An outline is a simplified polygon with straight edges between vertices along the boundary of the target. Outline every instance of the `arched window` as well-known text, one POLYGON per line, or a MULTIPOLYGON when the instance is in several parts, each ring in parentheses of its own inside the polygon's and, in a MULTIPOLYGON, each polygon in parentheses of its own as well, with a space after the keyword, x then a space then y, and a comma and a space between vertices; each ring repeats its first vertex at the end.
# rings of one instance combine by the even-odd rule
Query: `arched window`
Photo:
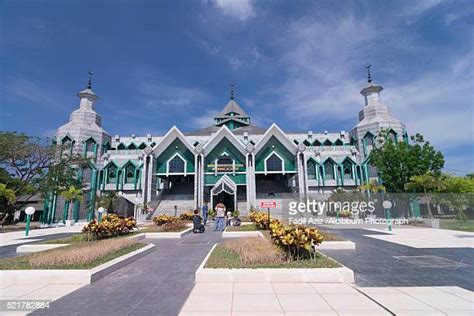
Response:
POLYGON ((327 139, 323 144, 325 146, 332 146, 333 145, 331 141, 327 139))
POLYGON ((86 152, 94 152, 96 142, 91 138, 90 138, 85 142, 86 152))
POLYGON ((342 146, 343 144, 343 142, 339 139, 337 139, 335 143, 336 146, 342 146))
POLYGON ((85 167, 84 169, 83 167, 82 178, 83 183, 91 183, 92 175, 92 169, 89 167, 85 167))
POLYGON ((140 149, 145 149, 146 148, 146 144, 142 142, 138 147, 140 149))
POLYGON ((120 143, 117 147, 118 150, 125 150, 126 148, 126 146, 122 143, 120 143))
POLYGON ((133 183, 135 171, 135 168, 133 164, 130 163, 126 166, 125 171, 125 183, 133 183))
POLYGON ((343 163, 344 178, 347 179, 353 179, 354 177, 353 173, 352 162, 348 159, 346 159, 343 163))
POLYGON ((283 161, 276 153, 272 153, 265 161, 266 169, 266 171, 273 172, 283 171, 283 161))
POLYGON ((116 166, 115 165, 111 165, 108 169, 107 179, 107 183, 115 183, 118 175, 118 171, 116 166))
POLYGON ((315 180, 316 178, 316 164, 311 158, 307 163, 307 176, 309 180, 315 180))
POLYGON ((311 146, 311 144, 308 140, 304 140, 303 143, 305 146, 311 146))
POLYGON ((328 160, 324 163, 325 179, 326 179, 332 180, 330 179, 335 179, 334 170, 334 165, 332 161, 328 160))
POLYGON ((131 143, 128 147, 128 149, 133 150, 137 149, 136 145, 133 143, 131 143))
POLYGON ((372 146, 373 144, 373 137, 369 132, 364 138, 367 146, 372 146))
POLYGON ((234 170, 234 160, 226 153, 223 154, 217 158, 217 163, 216 167, 217 172, 233 172, 234 170))
POLYGON ((61 148, 62 153, 67 155, 68 154, 72 154, 74 143, 74 142, 69 136, 65 136, 62 140, 61 143, 62 147, 61 148))
POLYGON ((391 130, 390 131, 388 135, 389 139, 390 139, 394 142, 397 142, 397 133, 395 131, 391 130))
POLYGON ((168 161, 168 173, 184 173, 185 171, 185 161, 178 155, 176 155, 168 161))
POLYGON ((313 143, 313 146, 321 146, 321 142, 319 140, 315 140, 313 143))

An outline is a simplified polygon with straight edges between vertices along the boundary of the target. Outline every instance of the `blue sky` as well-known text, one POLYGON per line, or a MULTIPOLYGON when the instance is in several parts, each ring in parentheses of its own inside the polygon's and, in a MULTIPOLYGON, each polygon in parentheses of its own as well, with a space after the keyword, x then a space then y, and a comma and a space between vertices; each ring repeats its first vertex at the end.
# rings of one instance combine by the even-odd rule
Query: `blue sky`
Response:
POLYGON ((257 125, 267 126, 273 121, 288 131, 329 131, 349 130, 356 124, 358 111, 364 106, 359 92, 366 83, 365 64, 372 63, 374 81, 384 86, 382 100, 391 108, 393 115, 406 123, 410 133, 420 132, 446 154, 448 169, 474 171, 474 66, 474 5, 468 1, 309 1, 210 0, 196 1, 71 1, 31 0, 27 1, 0 1, 0 83, 1 129, 20 131, 35 135, 52 136, 57 127, 65 123, 78 104, 75 93, 86 86, 88 69, 94 70, 93 89, 100 97, 96 109, 103 117, 103 127, 111 134, 161 134, 175 124, 183 130, 192 130, 211 124, 213 115, 228 102, 229 82, 236 82, 236 98, 257 125))

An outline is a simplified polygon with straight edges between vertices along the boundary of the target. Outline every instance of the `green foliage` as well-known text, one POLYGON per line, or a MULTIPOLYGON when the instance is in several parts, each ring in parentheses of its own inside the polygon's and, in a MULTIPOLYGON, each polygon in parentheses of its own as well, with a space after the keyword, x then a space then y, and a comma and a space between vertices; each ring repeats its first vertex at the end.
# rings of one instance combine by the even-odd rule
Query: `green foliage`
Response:
POLYGON ((431 195, 430 193, 440 189, 442 187, 442 183, 439 179, 439 176, 437 177, 432 174, 428 172, 424 174, 412 176, 407 184, 405 184, 405 188, 409 191, 416 192, 420 192, 424 193, 425 198, 427 202, 427 207, 429 218, 433 217, 431 206, 431 195))
POLYGON ((386 192, 385 186, 381 185, 380 186, 376 180, 371 180, 371 181, 360 186, 359 185, 359 190, 362 191, 368 191, 372 193, 386 192))
POLYGON ((467 217, 464 212, 468 206, 474 206, 474 178, 469 175, 463 177, 451 175, 443 175, 440 179, 441 185, 436 191, 443 194, 436 195, 437 202, 448 205, 456 210, 456 218, 462 221, 466 221, 467 217))
POLYGON ((358 202, 367 201, 367 199, 364 194, 358 191, 344 191, 343 189, 339 188, 333 192, 329 198, 329 201, 338 202, 350 202, 348 203, 354 202, 358 202))
POLYGON ((73 186, 71 186, 66 190, 62 191, 60 194, 65 200, 69 201, 68 214, 68 219, 71 220, 73 216, 72 214, 74 205, 74 202, 79 201, 77 202, 82 202, 83 200, 83 193, 82 189, 79 189, 73 186))
POLYGON ((409 183, 411 177, 425 174, 429 172, 435 176, 439 176, 444 165, 444 157, 442 153, 436 150, 429 142, 425 141, 421 133, 411 137, 412 144, 408 144, 404 142, 396 142, 389 138, 386 131, 382 131, 377 139, 378 145, 372 151, 370 155, 372 164, 377 168, 384 185, 388 192, 397 193, 406 191, 405 184, 409 183))
POLYGON ((6 185, 2 183, 0 183, 0 200, 5 200, 5 202, 7 205, 11 205, 15 203, 16 201, 16 196, 14 190, 10 189, 8 189, 6 185))
POLYGON ((113 237, 128 234, 133 231, 136 227, 136 220, 132 217, 125 217, 114 214, 110 214, 102 218, 101 222, 96 221, 95 219, 88 223, 88 225, 83 228, 82 233, 90 236, 95 240, 113 237))

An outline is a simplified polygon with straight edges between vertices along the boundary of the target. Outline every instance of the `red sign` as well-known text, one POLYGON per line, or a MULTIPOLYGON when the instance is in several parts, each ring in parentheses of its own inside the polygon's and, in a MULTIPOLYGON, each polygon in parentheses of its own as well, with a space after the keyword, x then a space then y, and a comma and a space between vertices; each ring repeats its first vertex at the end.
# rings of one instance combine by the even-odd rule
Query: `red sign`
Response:
POLYGON ((276 201, 263 201, 260 203, 260 207, 263 208, 276 208, 277 206, 277 205, 276 201))

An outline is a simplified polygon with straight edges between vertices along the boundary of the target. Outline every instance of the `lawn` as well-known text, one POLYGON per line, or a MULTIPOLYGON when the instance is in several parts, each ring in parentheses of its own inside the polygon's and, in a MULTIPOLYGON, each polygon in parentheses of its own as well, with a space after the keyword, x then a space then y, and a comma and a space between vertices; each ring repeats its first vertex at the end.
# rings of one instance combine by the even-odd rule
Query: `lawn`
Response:
POLYGON ((324 237, 323 242, 326 241, 347 241, 344 238, 337 235, 335 235, 327 231, 322 230, 318 229, 319 233, 324 237))
POLYGON ((460 231, 474 232, 474 220, 471 219, 466 221, 459 221, 455 219, 440 219, 440 228, 444 229, 460 231))
POLYGON ((333 268, 342 267, 337 262, 319 253, 317 255, 316 260, 304 260, 280 262, 276 263, 254 264, 245 264, 238 253, 229 249, 223 244, 217 245, 206 263, 205 268, 229 268, 240 269, 245 268, 249 269, 270 268, 284 268, 288 269, 303 268, 333 268))
POLYGON ((145 246, 146 244, 127 239, 113 238, 99 241, 83 242, 77 242, 67 246, 59 248, 18 257, 8 258, 0 260, 0 270, 45 269, 90 269, 121 256, 139 249, 145 246))
POLYGON ((254 231, 258 230, 255 224, 251 224, 247 225, 235 226, 230 226, 226 228, 226 231, 254 231))

